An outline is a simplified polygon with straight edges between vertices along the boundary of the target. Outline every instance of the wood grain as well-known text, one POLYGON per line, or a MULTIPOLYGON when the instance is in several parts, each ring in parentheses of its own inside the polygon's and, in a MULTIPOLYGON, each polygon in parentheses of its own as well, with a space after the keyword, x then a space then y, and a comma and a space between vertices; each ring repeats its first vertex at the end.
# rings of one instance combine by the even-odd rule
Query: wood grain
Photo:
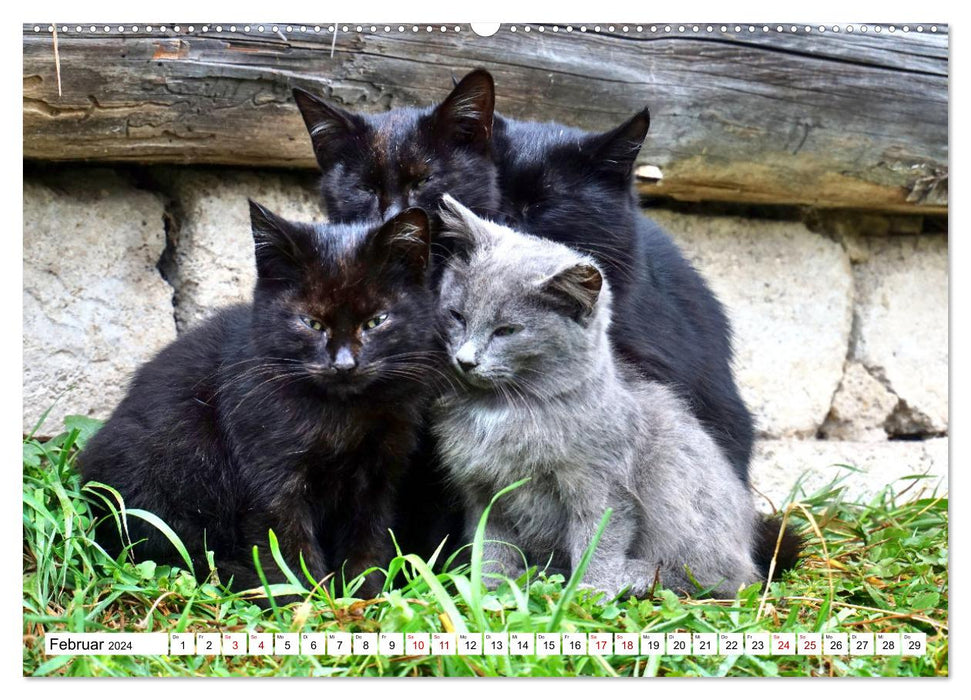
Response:
POLYGON ((652 127, 638 164, 661 169, 662 180, 644 179, 643 192, 680 199, 815 205, 923 213, 946 212, 948 147, 948 35, 945 26, 936 33, 820 34, 761 32, 665 33, 574 32, 533 25, 529 34, 504 27, 491 38, 477 37, 464 24, 461 31, 382 32, 319 32, 236 32, 176 33, 77 34, 72 27, 57 36, 62 94, 58 95, 52 35, 24 26, 23 84, 24 158, 61 161, 213 163, 265 167, 314 168, 309 139, 290 95, 292 85, 314 90, 351 109, 371 111, 436 102, 450 90, 451 78, 478 66, 488 68, 496 78, 498 110, 516 118, 557 121, 593 130, 610 128, 646 104, 652 109, 652 127))

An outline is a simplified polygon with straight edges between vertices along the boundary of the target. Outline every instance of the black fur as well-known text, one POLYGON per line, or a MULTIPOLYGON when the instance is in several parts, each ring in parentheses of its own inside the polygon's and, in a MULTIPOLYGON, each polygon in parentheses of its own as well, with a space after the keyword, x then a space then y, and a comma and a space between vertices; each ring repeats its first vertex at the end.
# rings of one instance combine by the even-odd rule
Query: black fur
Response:
POLYGON ((778 516, 770 516, 762 519, 757 527, 754 549, 754 560, 763 578, 768 578, 772 559, 777 559, 772 574, 772 580, 778 579, 783 572, 793 569, 797 565, 799 556, 804 544, 803 538, 796 534, 794 528, 787 523, 780 542, 779 535, 782 519, 778 516))
MULTIPOLYGON (((269 554, 267 530, 274 529, 289 567, 298 572, 300 555, 317 581, 331 571, 349 578, 372 566, 386 564, 392 553, 390 535, 397 483, 416 446, 430 365, 435 364, 432 295, 424 279, 430 247, 427 215, 413 208, 384 224, 291 225, 253 203, 252 214, 258 272, 253 305, 230 307, 174 342, 138 371, 124 400, 78 458, 84 480, 105 482, 121 492, 127 507, 149 510, 165 520, 185 542, 198 573, 206 574, 205 549, 213 550, 222 581, 232 577, 237 590, 260 585, 252 563, 252 545, 260 546, 262 565, 272 583, 284 580, 269 554), (384 314, 388 316, 369 330, 362 325, 384 314)), ((163 535, 135 518, 127 520, 136 557, 179 564, 179 557, 163 535)), ((115 555, 123 545, 111 518, 98 525, 97 538, 115 555)), ((369 575, 358 595, 369 596, 379 591, 377 577, 369 575)))
POLYGON ((410 206, 420 206, 433 215, 443 194, 449 193, 482 215, 495 214, 499 199, 495 168, 492 163, 492 128, 494 108, 494 88, 491 74, 478 69, 464 77, 440 104, 426 108, 402 108, 379 114, 359 114, 346 111, 298 88, 292 92, 307 126, 321 172, 321 195, 328 214, 333 220, 348 221, 387 216, 410 206))

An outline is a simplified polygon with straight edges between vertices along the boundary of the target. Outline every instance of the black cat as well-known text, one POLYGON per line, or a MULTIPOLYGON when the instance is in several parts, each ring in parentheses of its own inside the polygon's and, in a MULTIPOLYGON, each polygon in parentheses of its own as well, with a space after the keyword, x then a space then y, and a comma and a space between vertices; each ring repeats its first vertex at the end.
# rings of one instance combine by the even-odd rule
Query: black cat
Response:
MULTIPOLYGON (((464 77, 438 106, 423 108, 402 108, 379 114, 358 114, 339 108, 297 87, 292 93, 310 134, 316 158, 321 170, 321 197, 329 218, 338 221, 352 221, 374 217, 383 218, 412 205, 422 207, 435 219, 441 197, 448 192, 481 215, 499 216, 500 196, 492 150, 492 130, 495 94, 492 76, 486 70, 475 70, 464 77)), ((426 428, 420 435, 420 445, 407 478, 402 481, 401 507, 394 531, 401 548, 429 556, 445 535, 450 534, 449 550, 456 545, 463 521, 457 497, 445 487, 431 436, 426 428)), ((450 254, 451 240, 434 240, 432 275, 443 268, 441 262, 450 254)))
MULTIPOLYGON (((317 581, 332 571, 348 580, 371 566, 386 564, 393 552, 389 535, 399 478, 416 446, 416 437, 435 364, 433 298, 425 278, 430 254, 429 221, 422 209, 408 209, 383 224, 292 224, 250 202, 258 275, 252 305, 228 308, 174 342, 138 371, 124 400, 78 458, 84 480, 109 483, 124 497, 126 506, 149 510, 164 519, 185 542, 198 572, 206 572, 205 549, 212 550, 223 582, 232 576, 237 590, 260 585, 252 561, 252 546, 260 546, 261 563, 271 583, 284 580, 269 554, 267 531, 274 529, 289 567, 298 572, 301 555, 317 581)), ((136 556, 178 564, 178 554, 160 532, 130 517, 129 532, 136 556)), ((99 526, 97 536, 116 555, 123 544, 111 517, 99 526)), ((369 575, 357 595, 369 597, 380 591, 379 576, 369 575)))

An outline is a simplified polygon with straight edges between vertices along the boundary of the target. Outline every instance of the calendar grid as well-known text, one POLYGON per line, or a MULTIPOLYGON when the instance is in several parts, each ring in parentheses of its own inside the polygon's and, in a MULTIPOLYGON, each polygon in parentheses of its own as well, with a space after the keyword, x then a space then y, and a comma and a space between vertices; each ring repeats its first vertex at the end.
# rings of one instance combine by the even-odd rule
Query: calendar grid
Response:
POLYGON ((507 631, 478 633, 426 632, 351 633, 347 632, 264 633, 251 632, 147 633, 51 633, 45 636, 45 651, 48 656, 61 655, 294 656, 375 656, 398 657, 431 656, 724 656, 921 656, 927 651, 926 633, 819 632, 739 633, 694 633, 685 631, 626 633, 542 633, 507 631))

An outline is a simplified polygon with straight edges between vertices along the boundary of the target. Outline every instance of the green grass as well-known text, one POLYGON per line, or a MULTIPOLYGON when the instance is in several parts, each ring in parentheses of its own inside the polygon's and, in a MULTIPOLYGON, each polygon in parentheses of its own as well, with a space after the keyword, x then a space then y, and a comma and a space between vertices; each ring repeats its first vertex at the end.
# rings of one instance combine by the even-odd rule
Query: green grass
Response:
MULTIPOLYGON (((89 504, 100 495, 93 488, 82 488, 73 464, 77 452, 98 427, 98 422, 74 416, 66 421, 68 432, 45 442, 26 437, 23 447, 24 572, 23 577, 23 674, 42 676, 746 676, 931 676, 948 674, 947 598, 948 594, 947 497, 913 498, 920 482, 898 482, 868 503, 844 503, 839 481, 787 508, 792 520, 809 539, 801 565, 765 590, 754 584, 733 601, 681 599, 662 589, 651 599, 606 599, 558 576, 545 577, 534 572, 491 591, 482 587, 481 528, 468 566, 439 566, 406 553, 391 562, 388 575, 404 572, 406 584, 371 601, 335 597, 333 584, 307 591, 296 574, 289 584, 273 584, 270 593, 300 592, 305 602, 283 606, 263 593, 231 594, 208 572, 194 572, 148 562, 113 561, 92 539, 89 504), (927 653, 921 657, 681 656, 643 657, 383 657, 379 656, 215 657, 45 657, 44 633, 95 631, 429 632, 464 631, 570 632, 795 632, 808 631, 927 632, 927 653)), ((128 511, 126 516, 152 518, 151 514, 128 511)), ((276 554, 275 540, 266 544, 276 554)))

